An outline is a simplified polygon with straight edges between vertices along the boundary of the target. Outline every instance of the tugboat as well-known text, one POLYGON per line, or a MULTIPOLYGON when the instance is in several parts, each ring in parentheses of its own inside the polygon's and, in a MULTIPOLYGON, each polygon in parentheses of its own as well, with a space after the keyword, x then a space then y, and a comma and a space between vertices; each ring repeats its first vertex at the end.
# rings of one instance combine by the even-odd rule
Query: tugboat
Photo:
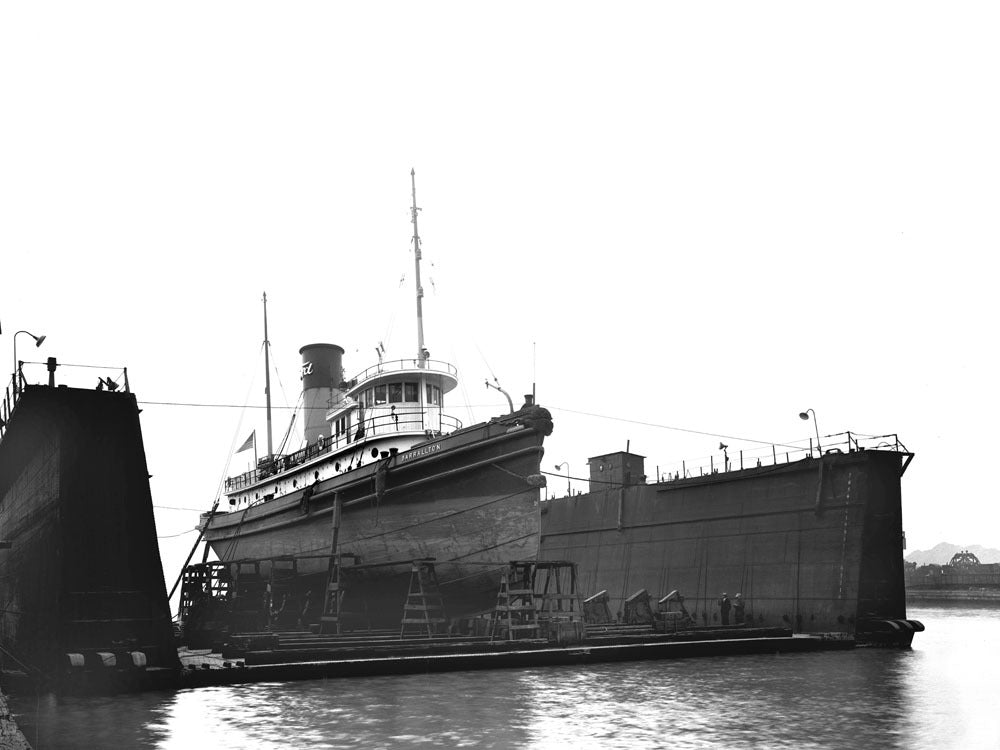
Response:
MULTIPOLYGON (((546 484, 540 469, 544 438, 552 432, 551 414, 527 395, 523 406, 506 414, 467 428, 445 411, 445 396, 459 384, 456 367, 431 358, 424 344, 415 173, 411 170, 413 241, 416 269, 417 348, 413 358, 385 361, 380 345, 378 362, 349 379, 344 379, 343 348, 326 342, 301 347, 305 447, 290 454, 275 453, 272 446, 269 374, 267 378, 267 453, 256 460, 256 468, 226 480, 223 496, 200 521, 204 539, 217 557, 216 573, 201 572, 196 575, 234 580, 204 581, 204 586, 224 589, 257 580, 259 592, 246 627, 273 624, 281 612, 290 623, 303 624, 333 610, 334 598, 347 596, 368 624, 399 624, 414 561, 432 562, 437 584, 451 618, 488 610, 494 604, 501 572, 510 560, 536 558, 540 536, 540 488, 546 484), (337 583, 349 562, 352 576, 346 592, 337 583)), ((266 295, 264 299, 265 368, 269 370, 266 295)), ((243 447, 256 444, 253 435, 243 447)))

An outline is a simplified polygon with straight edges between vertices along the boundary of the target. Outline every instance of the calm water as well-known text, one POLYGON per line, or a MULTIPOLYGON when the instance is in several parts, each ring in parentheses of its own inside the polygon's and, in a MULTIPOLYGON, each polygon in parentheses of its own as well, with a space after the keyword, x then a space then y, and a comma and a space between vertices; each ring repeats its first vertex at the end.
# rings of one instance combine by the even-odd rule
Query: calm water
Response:
POLYGON ((910 616, 924 622, 928 631, 917 635, 912 651, 864 649, 841 653, 706 658, 569 668, 552 668, 265 684, 93 699, 20 696, 10 706, 35 750, 54 748, 269 748, 520 747, 631 748, 641 747, 880 748, 1000 748, 1000 608, 924 608, 910 608, 910 616))

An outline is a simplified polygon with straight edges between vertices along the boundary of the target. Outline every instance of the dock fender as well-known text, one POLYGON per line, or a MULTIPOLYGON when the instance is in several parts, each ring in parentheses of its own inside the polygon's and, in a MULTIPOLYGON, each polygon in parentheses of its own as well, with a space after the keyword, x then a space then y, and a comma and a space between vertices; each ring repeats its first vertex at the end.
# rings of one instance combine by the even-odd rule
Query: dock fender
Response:
POLYGON ((869 618, 858 620, 856 630, 863 632, 898 632, 902 629, 900 625, 900 621, 880 618, 869 618))

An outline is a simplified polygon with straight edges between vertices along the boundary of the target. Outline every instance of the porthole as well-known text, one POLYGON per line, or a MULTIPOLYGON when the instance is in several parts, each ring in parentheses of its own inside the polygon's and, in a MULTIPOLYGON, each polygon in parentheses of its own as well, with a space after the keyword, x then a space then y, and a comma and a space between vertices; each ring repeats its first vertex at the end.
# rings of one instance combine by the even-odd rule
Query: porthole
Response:
POLYGON ((339 462, 336 462, 335 465, 335 470, 339 472, 341 468, 341 466, 339 462))
POLYGON ((371 454, 373 458, 377 458, 379 454, 379 452, 377 448, 373 448, 371 452, 371 454))
POLYGON ((315 470, 314 475, 314 479, 318 481, 320 476, 319 472, 315 470))
POLYGON ((293 489, 296 488, 297 488, 297 480, 293 480, 293 489))

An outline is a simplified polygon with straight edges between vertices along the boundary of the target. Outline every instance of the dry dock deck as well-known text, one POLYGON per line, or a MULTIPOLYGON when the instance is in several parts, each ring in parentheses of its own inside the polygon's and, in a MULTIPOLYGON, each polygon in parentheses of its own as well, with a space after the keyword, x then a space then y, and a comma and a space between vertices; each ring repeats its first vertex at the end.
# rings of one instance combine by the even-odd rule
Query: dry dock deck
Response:
POLYGON ((609 662, 762 653, 790 653, 854 648, 853 638, 794 635, 784 628, 697 629, 667 634, 653 633, 647 628, 588 629, 584 642, 562 645, 539 639, 491 642, 490 638, 468 636, 400 639, 386 634, 363 634, 340 636, 325 636, 296 633, 247 634, 232 640, 245 642, 248 648, 214 653, 207 650, 179 651, 185 668, 179 683, 180 688, 255 682, 507 668, 589 664, 609 662))

